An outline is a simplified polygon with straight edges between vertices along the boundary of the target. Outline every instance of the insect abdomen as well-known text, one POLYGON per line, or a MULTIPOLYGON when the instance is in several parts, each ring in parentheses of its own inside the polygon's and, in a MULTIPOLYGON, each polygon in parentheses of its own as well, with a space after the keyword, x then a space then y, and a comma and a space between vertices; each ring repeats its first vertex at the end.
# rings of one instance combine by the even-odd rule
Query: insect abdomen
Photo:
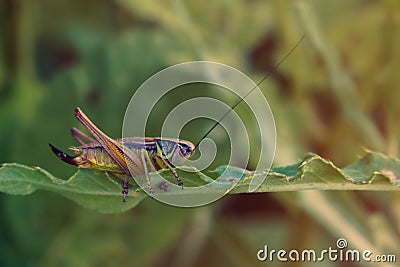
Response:
POLYGON ((70 149, 74 151, 77 155, 75 157, 67 154, 50 144, 49 144, 53 152, 58 158, 67 163, 78 167, 83 168, 91 169, 108 172, 121 173, 125 173, 122 169, 109 155, 100 145, 94 144, 89 144, 79 147, 71 147, 70 149))
POLYGON ((101 171, 121 173, 125 173, 122 169, 116 162, 112 157, 110 157, 103 147, 95 145, 97 146, 91 146, 75 148, 81 150, 77 157, 81 162, 80 167, 93 169, 101 171))

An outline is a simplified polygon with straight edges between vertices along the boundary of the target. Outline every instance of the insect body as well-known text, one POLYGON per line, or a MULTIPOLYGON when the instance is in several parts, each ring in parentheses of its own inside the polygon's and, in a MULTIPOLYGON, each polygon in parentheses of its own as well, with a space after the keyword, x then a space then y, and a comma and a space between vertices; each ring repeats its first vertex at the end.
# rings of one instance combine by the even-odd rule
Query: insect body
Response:
POLYGON ((75 157, 68 155, 50 144, 51 149, 60 159, 69 164, 74 165, 79 167, 114 173, 125 174, 127 175, 124 181, 122 193, 123 193, 123 201, 126 201, 126 196, 128 192, 129 178, 131 174, 137 176, 145 174, 150 194, 154 194, 148 175, 148 167, 150 163, 156 170, 167 168, 170 169, 176 178, 179 185, 183 188, 183 183, 177 174, 171 161, 176 162, 180 159, 190 157, 195 148, 191 142, 173 138, 160 138, 132 137, 117 139, 112 139, 105 134, 93 124, 80 108, 75 108, 75 116, 83 125, 95 138, 94 139, 81 132, 75 128, 71 128, 71 134, 82 146, 69 148, 77 154, 75 157), (83 140, 88 142, 87 144, 83 140))
POLYGON ((81 146, 75 147, 70 147, 77 155, 73 157, 68 155, 50 144, 51 149, 59 158, 65 162, 79 167, 114 173, 125 174, 122 193, 124 203, 128 193, 129 177, 134 176, 146 175, 146 181, 150 195, 154 194, 150 181, 148 167, 153 167, 157 170, 167 168, 169 168, 177 180, 177 183, 183 188, 183 184, 175 170, 175 166, 170 162, 178 162, 183 159, 190 157, 203 139, 207 137, 209 133, 215 129, 222 120, 233 110, 277 68, 283 63, 290 54, 294 51, 304 38, 304 35, 298 42, 273 68, 270 72, 265 75, 257 85, 250 90, 223 115, 205 134, 196 145, 188 141, 171 138, 160 138, 132 137, 117 139, 112 139, 105 134, 93 124, 80 108, 75 108, 75 116, 80 122, 92 135, 94 139, 74 128, 71 129, 72 136, 79 142, 81 146))

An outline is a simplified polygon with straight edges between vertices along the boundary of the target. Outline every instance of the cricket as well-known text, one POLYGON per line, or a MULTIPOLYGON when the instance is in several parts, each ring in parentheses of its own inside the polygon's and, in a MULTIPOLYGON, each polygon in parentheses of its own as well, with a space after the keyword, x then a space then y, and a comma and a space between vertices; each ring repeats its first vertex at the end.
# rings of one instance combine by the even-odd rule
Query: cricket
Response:
POLYGON ((74 114, 78 121, 86 128, 93 138, 75 128, 71 128, 71 136, 81 145, 69 147, 76 154, 72 157, 49 143, 49 145, 54 154, 60 159, 67 163, 78 167, 125 176, 122 186, 122 201, 126 203, 126 198, 129 192, 129 178, 136 176, 145 175, 149 193, 152 197, 154 193, 149 176, 149 165, 154 170, 169 169, 177 180, 177 184, 183 189, 183 183, 175 170, 175 165, 172 163, 174 158, 188 159, 195 151, 199 145, 220 123, 231 112, 252 92, 261 84, 293 53, 306 36, 303 35, 299 40, 283 58, 252 88, 225 113, 204 135, 195 145, 189 141, 173 138, 149 137, 130 137, 115 139, 108 136, 97 127, 86 115, 80 108, 76 108, 74 114))

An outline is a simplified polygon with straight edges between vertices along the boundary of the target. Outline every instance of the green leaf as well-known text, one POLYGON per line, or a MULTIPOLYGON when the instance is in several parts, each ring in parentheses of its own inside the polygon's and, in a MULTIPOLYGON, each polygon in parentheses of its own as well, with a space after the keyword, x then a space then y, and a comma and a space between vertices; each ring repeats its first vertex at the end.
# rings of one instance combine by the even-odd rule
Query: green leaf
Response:
MULTIPOLYGON (((354 163, 346 167, 341 169, 335 166, 332 162, 314 154, 307 154, 303 160, 296 164, 283 167, 274 168, 271 170, 261 186, 255 192, 296 191, 303 190, 362 190, 385 191, 400 190, 400 160, 388 157, 378 153, 370 152, 354 163)), ((254 175, 265 175, 265 171, 257 171, 255 172, 245 171, 244 177, 234 176, 241 170, 233 167, 220 167, 216 170, 219 175, 228 168, 232 178, 240 178, 239 183, 234 187, 230 193, 245 193, 254 175)))
MULTIPOLYGON (((318 190, 380 190, 385 191, 400 190, 400 160, 377 153, 370 152, 356 162, 342 169, 335 166, 332 162, 314 154, 308 154, 299 163, 283 167, 274 168, 270 171, 253 171, 243 170, 235 167, 221 166, 216 169, 216 173, 220 175, 226 170, 225 180, 218 179, 215 185, 215 190, 226 190, 226 185, 233 185, 234 181, 240 180, 229 193, 233 194, 240 193, 248 193, 249 184, 255 175, 268 175, 256 192, 300 191, 313 189, 318 190)), ((125 211, 137 205, 147 194, 139 190, 130 190, 127 203, 122 203, 121 185, 108 175, 104 173, 80 169, 71 177, 67 181, 57 178, 42 169, 37 167, 33 168, 18 164, 3 164, 0 170, 0 192, 16 195, 27 195, 39 189, 56 192, 68 198, 85 207, 107 213, 125 211)), ((177 170, 186 187, 193 187, 200 186, 212 181, 209 177, 200 172, 189 172, 177 170)), ((162 192, 159 185, 163 181, 156 175, 151 173, 150 178, 156 193, 171 194, 170 192, 162 192)), ((168 180, 174 182, 175 178, 169 170, 163 170, 158 172, 168 180)), ((203 189, 199 188, 198 194, 208 194, 203 189)), ((184 189, 178 194, 186 194, 184 189)))
POLYGON ((126 203, 122 202, 121 186, 116 182, 103 173, 80 169, 66 181, 55 177, 46 171, 38 167, 29 167, 19 164, 10 163, 12 164, 3 164, 0 170, 0 191, 14 195, 28 195, 39 189, 55 192, 60 194, 87 208, 97 210, 104 213, 119 212, 125 211, 137 205, 146 195, 141 192, 130 192, 126 203))

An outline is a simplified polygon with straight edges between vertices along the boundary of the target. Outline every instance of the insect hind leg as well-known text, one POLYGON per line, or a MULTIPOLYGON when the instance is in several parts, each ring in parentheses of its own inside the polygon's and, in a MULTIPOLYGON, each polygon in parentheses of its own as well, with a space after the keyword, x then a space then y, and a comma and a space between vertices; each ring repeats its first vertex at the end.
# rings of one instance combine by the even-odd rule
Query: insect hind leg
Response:
POLYGON ((76 128, 72 127, 74 128, 71 128, 71 134, 74 139, 81 145, 82 145, 86 144, 82 141, 82 139, 85 140, 90 143, 96 142, 96 140, 88 136, 76 128))

